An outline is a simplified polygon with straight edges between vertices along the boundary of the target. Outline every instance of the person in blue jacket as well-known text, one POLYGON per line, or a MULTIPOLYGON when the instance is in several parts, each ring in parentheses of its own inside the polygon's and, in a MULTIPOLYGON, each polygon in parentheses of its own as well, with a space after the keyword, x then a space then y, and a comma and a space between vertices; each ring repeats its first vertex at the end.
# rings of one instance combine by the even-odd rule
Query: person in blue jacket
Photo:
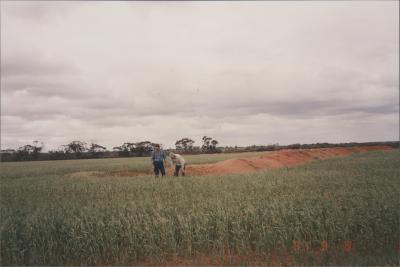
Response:
POLYGON ((156 144, 155 143, 154 148, 151 154, 151 159, 153 164, 155 177, 159 177, 159 174, 160 172, 162 176, 165 176, 164 160, 166 159, 166 155, 164 151, 160 148, 160 145, 156 144))

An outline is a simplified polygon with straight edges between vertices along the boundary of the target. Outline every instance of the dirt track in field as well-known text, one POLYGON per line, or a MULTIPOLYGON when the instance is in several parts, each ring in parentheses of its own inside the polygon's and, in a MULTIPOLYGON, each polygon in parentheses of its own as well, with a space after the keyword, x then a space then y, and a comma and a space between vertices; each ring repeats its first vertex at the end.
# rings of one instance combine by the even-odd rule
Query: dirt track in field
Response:
POLYGON ((358 147, 344 147, 328 148, 306 149, 284 150, 262 153, 259 157, 242 158, 238 158, 226 160, 211 164, 195 165, 190 165, 186 168, 188 175, 206 175, 223 174, 246 173, 255 172, 261 170, 291 166, 302 164, 314 160, 320 160, 340 156, 345 156, 356 153, 379 150, 391 150, 394 148, 387 146, 360 146, 358 147))

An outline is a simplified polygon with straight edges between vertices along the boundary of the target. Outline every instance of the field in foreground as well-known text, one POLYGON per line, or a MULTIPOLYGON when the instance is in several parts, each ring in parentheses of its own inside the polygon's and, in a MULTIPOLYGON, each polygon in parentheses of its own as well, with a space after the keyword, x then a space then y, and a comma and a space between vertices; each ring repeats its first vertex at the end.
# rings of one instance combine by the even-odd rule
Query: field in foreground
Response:
MULTIPOLYGON (((320 161, 296 167, 245 174, 157 179, 147 176, 123 177, 86 175, 91 171, 142 171, 149 167, 146 162, 115 158, 107 163, 103 160, 15 163, 1 164, 1 204, 0 208, 1 244, 1 265, 123 265, 147 264, 192 265, 216 264, 313 265, 338 265, 347 264, 374 265, 399 264, 400 170, 400 151, 377 151, 320 161)), ((191 159, 200 163, 213 162, 201 155, 191 159)))

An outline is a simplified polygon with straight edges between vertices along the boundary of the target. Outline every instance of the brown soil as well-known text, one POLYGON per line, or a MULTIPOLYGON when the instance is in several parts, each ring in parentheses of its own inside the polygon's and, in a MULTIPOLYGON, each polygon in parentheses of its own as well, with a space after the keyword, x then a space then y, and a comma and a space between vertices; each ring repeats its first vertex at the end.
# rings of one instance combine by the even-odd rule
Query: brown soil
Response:
POLYGON ((260 156, 248 158, 238 158, 226 160, 211 164, 195 165, 188 166, 186 169, 187 173, 191 175, 203 175, 224 174, 245 173, 249 173, 261 170, 291 166, 302 164, 314 160, 321 160, 333 157, 342 156, 346 156, 355 153, 379 150, 391 150, 394 148, 387 146, 361 146, 359 147, 348 147, 326 148, 308 149, 286 150, 282 150, 271 152, 262 153, 260 156))

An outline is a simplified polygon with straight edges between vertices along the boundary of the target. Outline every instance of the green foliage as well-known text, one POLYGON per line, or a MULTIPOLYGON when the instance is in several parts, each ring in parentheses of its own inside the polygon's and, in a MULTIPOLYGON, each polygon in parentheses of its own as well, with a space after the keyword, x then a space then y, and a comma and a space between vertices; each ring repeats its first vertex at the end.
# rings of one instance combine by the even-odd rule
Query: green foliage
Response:
POLYGON ((212 138, 207 136, 203 136, 202 139, 203 142, 202 149, 203 152, 217 152, 217 148, 216 145, 220 142, 212 138))
MULTIPOLYGON (((260 253, 282 249, 290 250, 294 239, 309 242, 314 249, 324 240, 333 245, 351 239, 358 252, 351 257, 343 255, 343 264, 381 265, 398 264, 398 253, 395 249, 399 241, 400 182, 399 151, 385 152, 372 152, 317 162, 297 167, 250 174, 206 177, 170 177, 163 179, 148 176, 132 177, 96 177, 85 174, 71 175, 76 172, 89 171, 144 171, 150 166, 147 158, 81 160, 37 162, 1 163, 1 214, 1 265, 126 265, 139 264, 147 259, 160 259, 166 254, 173 254, 184 258, 202 255, 222 255, 227 249, 235 254, 260 253)), ((333 253, 328 251, 322 262, 314 258, 297 257, 294 264, 332 264, 333 253)), ((189 163, 223 160, 202 155, 188 157, 189 163)))
POLYGON ((181 152, 181 151, 185 152, 189 152, 193 150, 193 145, 195 142, 195 141, 189 138, 183 138, 181 139, 176 141, 175 146, 176 146, 176 150, 181 152))

